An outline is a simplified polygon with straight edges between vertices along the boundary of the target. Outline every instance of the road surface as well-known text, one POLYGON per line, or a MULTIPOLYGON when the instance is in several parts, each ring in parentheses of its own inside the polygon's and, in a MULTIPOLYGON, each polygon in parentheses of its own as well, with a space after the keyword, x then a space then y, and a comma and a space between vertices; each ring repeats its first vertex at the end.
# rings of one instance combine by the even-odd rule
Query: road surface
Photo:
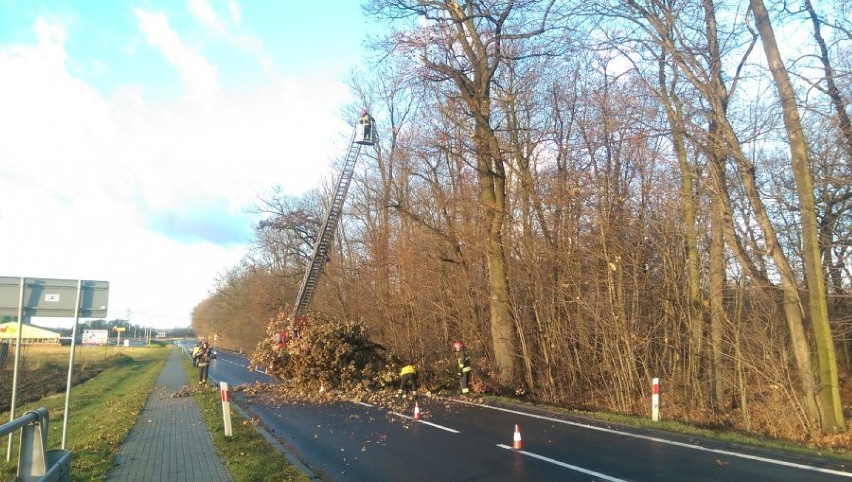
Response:
MULTIPOLYGON (((403 414, 359 402, 345 402, 323 405, 269 401, 258 397, 242 405, 301 460, 326 480, 353 481, 434 481, 652 481, 852 481, 852 473, 840 463, 774 451, 739 447, 706 440, 646 430, 609 426, 600 422, 558 416, 529 409, 487 406, 460 401, 439 399, 421 399, 418 405, 421 411, 420 421, 414 421, 413 401, 403 414), (514 449, 515 424, 519 429, 521 449, 514 449)), ((234 385, 255 382, 276 383, 263 373, 247 371, 248 361, 243 357, 221 352, 211 366, 209 378, 234 385)))

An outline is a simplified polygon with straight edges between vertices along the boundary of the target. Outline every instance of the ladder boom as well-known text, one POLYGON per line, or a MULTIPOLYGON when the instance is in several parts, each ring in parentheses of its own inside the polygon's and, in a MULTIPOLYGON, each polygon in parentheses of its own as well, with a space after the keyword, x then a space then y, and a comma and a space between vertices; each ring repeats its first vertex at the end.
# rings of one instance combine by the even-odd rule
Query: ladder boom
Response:
POLYGON ((355 165, 363 145, 375 145, 375 131, 372 117, 365 111, 355 129, 342 170, 338 179, 332 200, 315 244, 295 303, 293 315, 294 320, 303 319, 312 300, 316 286, 326 261, 342 213, 343 207, 354 172, 355 165))

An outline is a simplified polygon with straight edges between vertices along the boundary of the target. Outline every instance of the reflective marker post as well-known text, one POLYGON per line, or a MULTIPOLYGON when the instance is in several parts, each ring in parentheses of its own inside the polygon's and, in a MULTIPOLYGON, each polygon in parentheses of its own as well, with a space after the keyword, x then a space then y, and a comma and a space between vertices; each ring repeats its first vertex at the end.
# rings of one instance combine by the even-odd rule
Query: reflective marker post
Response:
POLYGON ((652 421, 659 421, 659 378, 652 378, 652 421))
POLYGON ((227 382, 220 382, 221 397, 223 413, 224 428, 225 436, 230 438, 232 435, 232 425, 230 411, 230 402, 229 395, 228 386, 227 382))

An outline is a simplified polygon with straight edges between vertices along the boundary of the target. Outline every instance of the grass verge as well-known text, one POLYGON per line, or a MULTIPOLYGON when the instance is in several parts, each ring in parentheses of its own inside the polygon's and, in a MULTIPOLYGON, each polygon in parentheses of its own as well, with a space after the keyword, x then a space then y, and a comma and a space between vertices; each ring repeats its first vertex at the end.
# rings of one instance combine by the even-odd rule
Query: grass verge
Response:
MULTIPOLYGON (((95 377, 72 387, 66 449, 73 451, 71 481, 104 480, 122 443, 135 423, 160 373, 171 348, 154 346, 124 350, 103 360, 103 370, 95 377)), ((21 415, 30 410, 40 407, 46 407, 50 413, 50 423, 48 437, 48 449, 57 449, 61 446, 65 393, 59 393, 16 408, 16 415, 21 415)), ((16 472, 19 431, 13 436, 12 459, 9 463, 5 460, 7 437, 2 438, 1 446, 0 471, 5 475, 14 476, 16 472)), ((0 414, 1 420, 8 420, 8 413, 0 414)))
MULTIPOLYGON (((196 384, 189 384, 194 387, 193 394, 205 422, 211 433, 218 455, 236 482, 268 482, 289 481, 306 482, 312 480, 294 466, 256 430, 253 423, 232 407, 231 412, 233 437, 225 437, 221 399, 218 385, 207 385, 201 388, 196 384)), ((184 356, 184 365, 189 381, 196 381, 199 373, 193 368, 190 360, 184 356)))

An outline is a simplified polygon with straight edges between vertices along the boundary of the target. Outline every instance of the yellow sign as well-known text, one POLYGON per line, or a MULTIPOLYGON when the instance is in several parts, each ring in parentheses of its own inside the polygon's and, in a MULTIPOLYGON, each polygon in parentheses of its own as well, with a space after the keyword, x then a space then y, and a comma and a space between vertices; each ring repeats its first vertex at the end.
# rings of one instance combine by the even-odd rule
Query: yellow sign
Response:
POLYGON ((114 327, 113 330, 115 331, 122 332, 126 331, 126 328, 124 327, 114 327))

